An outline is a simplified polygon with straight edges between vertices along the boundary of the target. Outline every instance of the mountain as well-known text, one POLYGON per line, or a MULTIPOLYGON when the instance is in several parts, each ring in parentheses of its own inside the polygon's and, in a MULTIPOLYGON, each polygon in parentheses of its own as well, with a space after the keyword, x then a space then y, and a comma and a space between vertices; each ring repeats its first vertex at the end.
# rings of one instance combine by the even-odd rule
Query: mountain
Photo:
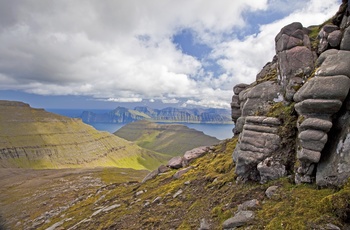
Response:
POLYGON ((47 112, 42 109, 36 109, 32 108, 27 104, 21 102, 5 101, 0 101, 0 167, 8 168, 12 167, 44 169, 45 168, 69 168, 106 166, 110 166, 123 168, 146 169, 153 169, 168 159, 167 156, 148 150, 140 148, 139 146, 109 133, 105 132, 99 132, 92 127, 83 123, 80 119, 74 119, 47 112))
POLYGON ((117 131, 114 134, 122 138, 133 142, 143 148, 173 156, 181 155, 187 151, 195 148, 201 146, 210 146, 219 143, 219 140, 213 137, 208 136, 201 132, 194 129, 191 129, 184 125, 174 124, 160 124, 154 123, 146 120, 142 120, 127 124, 117 131))
POLYGON ((197 109, 175 108, 170 107, 162 109, 152 109, 148 107, 135 107, 133 110, 122 107, 117 107, 116 109, 104 114, 98 114, 88 111, 84 111, 81 116, 82 122, 91 123, 127 123, 139 120, 146 120, 162 122, 178 122, 201 123, 227 123, 231 122, 231 116, 229 111, 224 109, 197 109))

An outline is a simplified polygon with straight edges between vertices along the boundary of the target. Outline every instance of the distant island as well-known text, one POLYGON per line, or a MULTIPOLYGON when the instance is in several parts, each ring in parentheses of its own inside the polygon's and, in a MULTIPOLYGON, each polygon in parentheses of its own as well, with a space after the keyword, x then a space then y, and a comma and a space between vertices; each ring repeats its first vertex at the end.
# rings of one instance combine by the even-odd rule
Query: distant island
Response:
POLYGON ((124 107, 118 107, 115 109, 106 113, 100 114, 95 113, 90 111, 84 111, 80 117, 84 123, 128 123, 140 120, 147 120, 157 122, 173 122, 196 123, 212 123, 214 124, 231 123, 232 121, 230 110, 209 108, 211 109, 199 109, 177 108, 170 107, 162 109, 154 109, 147 107, 140 106, 133 109, 129 109, 124 107))

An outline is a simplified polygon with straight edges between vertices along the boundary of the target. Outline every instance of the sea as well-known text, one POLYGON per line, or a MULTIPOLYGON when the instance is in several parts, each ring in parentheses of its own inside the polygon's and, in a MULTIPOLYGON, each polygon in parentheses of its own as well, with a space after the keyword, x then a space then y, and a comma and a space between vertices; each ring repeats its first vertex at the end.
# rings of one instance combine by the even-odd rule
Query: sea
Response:
MULTIPOLYGON (((188 127, 196 130, 201 131, 207 135, 215 137, 220 140, 222 140, 233 137, 232 129, 234 128, 234 123, 226 124, 214 124, 194 123, 190 123, 176 122, 176 124, 182 124, 188 127)), ((110 111, 111 110, 93 109, 45 109, 46 111, 73 118, 77 118, 81 115, 83 111, 90 111, 98 114, 102 114, 110 111)), ((116 132, 118 130, 126 124, 122 124, 100 123, 86 123, 92 126, 96 129, 102 131, 106 131, 112 133, 116 132)))

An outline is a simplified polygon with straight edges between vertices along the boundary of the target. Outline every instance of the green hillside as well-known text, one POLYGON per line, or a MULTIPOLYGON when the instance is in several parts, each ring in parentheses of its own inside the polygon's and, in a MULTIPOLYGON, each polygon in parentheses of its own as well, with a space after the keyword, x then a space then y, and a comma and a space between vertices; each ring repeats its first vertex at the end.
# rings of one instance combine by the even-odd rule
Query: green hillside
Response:
POLYGON ((91 126, 84 124, 80 119, 73 119, 47 112, 42 109, 34 109, 23 103, 19 102, 0 101, 0 167, 12 167, 42 169, 57 168, 105 167, 114 167, 152 170, 168 160, 168 156, 144 149, 128 141, 106 132, 100 132, 96 130, 91 126))
MULTIPOLYGON (((225 220, 235 215, 239 205, 246 201, 257 199, 256 205, 253 209, 255 214, 254 221, 238 229, 267 229, 271 230, 282 229, 302 230, 315 229, 337 229, 329 227, 335 225, 347 230, 349 226, 349 210, 350 188, 349 183, 340 189, 321 189, 313 185, 306 184, 296 185, 287 177, 264 184, 250 183, 236 183, 235 168, 231 155, 238 139, 233 139, 216 146, 214 152, 210 152, 191 163, 192 169, 176 180, 173 176, 179 170, 172 170, 142 184, 133 182, 121 182, 117 176, 118 172, 111 171, 99 172, 89 172, 88 177, 83 175, 66 174, 63 180, 55 175, 52 185, 28 189, 26 194, 21 196, 24 201, 24 206, 31 205, 23 219, 14 214, 20 212, 11 209, 3 214, 10 228, 17 224, 17 228, 36 226, 36 229, 46 229, 53 226, 64 229, 199 229, 201 220, 205 219, 212 229, 222 229, 222 225, 225 220), (45 194, 53 188, 64 189, 73 181, 76 187, 91 184, 91 180, 100 182, 96 185, 91 186, 84 190, 69 189, 69 193, 58 193, 53 195, 54 199, 47 198, 38 200, 40 195, 45 194), (277 192, 270 198, 266 196, 265 191, 271 186, 278 186, 277 192), (44 211, 57 210, 63 205, 68 208, 58 212, 50 212, 48 216, 44 211), (50 207, 42 203, 50 203, 50 207)), ((2 203, 9 207, 13 204, 20 203, 14 195, 17 190, 29 187, 28 183, 12 184, 8 181, 1 193, 2 203)), ((132 172, 123 172, 132 176, 132 172)))
POLYGON ((114 134, 122 138, 127 140, 132 141, 141 147, 147 149, 173 156, 179 155, 183 155, 187 151, 200 146, 210 146, 219 143, 219 140, 214 137, 206 135, 202 132, 198 131, 194 129, 191 129, 186 126, 177 124, 159 124, 148 121, 144 120, 130 123, 124 126, 116 132, 114 134))

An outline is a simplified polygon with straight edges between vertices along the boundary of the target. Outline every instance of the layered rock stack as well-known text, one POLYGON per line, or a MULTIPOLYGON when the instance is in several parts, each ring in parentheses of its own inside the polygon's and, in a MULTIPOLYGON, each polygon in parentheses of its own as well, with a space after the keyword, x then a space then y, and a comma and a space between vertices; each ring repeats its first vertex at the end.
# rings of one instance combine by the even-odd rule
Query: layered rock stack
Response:
POLYGON ((289 101, 293 101, 293 96, 297 90, 303 83, 306 78, 310 76, 313 70, 316 57, 316 53, 311 50, 311 43, 308 34, 309 31, 303 27, 301 23, 296 22, 282 28, 278 35, 276 36, 275 41, 275 45, 276 53, 278 58, 280 83, 283 88, 284 92, 285 100, 289 101))
MULTIPOLYGON (((233 88, 234 95, 232 97, 231 105, 231 109, 232 121, 234 121, 237 125, 237 118, 238 120, 241 116, 241 102, 239 98, 239 94, 250 85, 244 84, 243 83, 235 86, 233 88)), ((235 128, 234 133, 236 134, 238 133, 235 128)))
POLYGON ((256 180, 263 182, 280 177, 286 174, 286 166, 291 173, 294 165, 295 183, 310 183, 316 181, 319 186, 340 186, 346 182, 350 176, 350 98, 349 94, 350 82, 350 8, 347 0, 344 0, 338 12, 331 20, 333 24, 328 23, 319 27, 315 26, 304 28, 301 23, 296 22, 283 27, 275 39, 276 54, 272 62, 267 63, 263 69, 257 76, 256 81, 239 92, 235 93, 232 103, 233 119, 236 124, 235 133, 240 135, 233 157, 236 164, 236 174, 243 180, 256 180), (275 118, 274 123, 264 122, 269 120, 266 115, 284 118, 270 111, 275 107, 277 101, 279 108, 286 106, 293 106, 297 114, 289 113, 289 121, 294 121, 286 125, 275 118), (282 152, 291 153, 292 157, 284 157, 282 152), (313 34, 311 41, 309 35, 312 29, 313 34), (314 32, 318 32, 317 40, 314 32), (296 136, 295 128, 299 129, 296 136), (280 134, 277 130, 283 130, 280 134))
MULTIPOLYGON (((243 131, 240 135, 239 142, 233 154, 233 158, 236 163, 236 173, 240 179, 244 181, 249 180, 259 181, 263 177, 265 182, 267 176, 263 173, 269 170, 261 170, 263 175, 260 174, 257 167, 259 163, 263 163, 264 160, 271 156, 275 152, 279 149, 281 140, 278 134, 278 126, 280 125, 280 121, 276 118, 261 116, 247 116, 245 120, 245 124, 243 128, 243 131)), ((274 179, 276 179, 274 175, 274 179)))
POLYGON ((344 51, 329 50, 323 53, 318 60, 320 67, 316 72, 316 76, 306 82, 294 96, 294 101, 296 101, 295 109, 301 117, 301 122, 299 129, 300 150, 298 150, 297 157, 301 163, 297 170, 296 177, 296 182, 312 182, 312 175, 314 175, 315 164, 319 162, 321 157, 321 153, 328 139, 328 133, 332 126, 332 115, 339 111, 348 93, 350 85, 350 68, 347 66, 350 59, 350 52, 344 51))

